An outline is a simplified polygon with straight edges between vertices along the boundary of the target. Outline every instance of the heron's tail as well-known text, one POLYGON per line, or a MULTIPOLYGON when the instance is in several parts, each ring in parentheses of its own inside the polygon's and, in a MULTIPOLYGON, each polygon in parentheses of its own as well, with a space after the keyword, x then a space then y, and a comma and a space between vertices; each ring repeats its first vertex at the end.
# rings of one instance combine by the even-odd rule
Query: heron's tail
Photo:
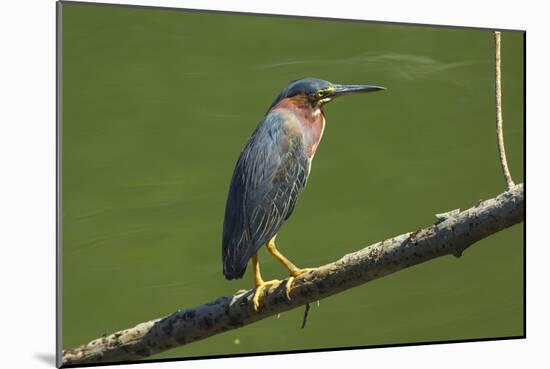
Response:
MULTIPOLYGON (((230 232, 224 232, 224 236, 222 239, 222 255, 223 273, 226 279, 230 280, 242 278, 245 273, 249 259, 252 257, 251 252, 252 250, 249 246, 249 239, 243 236, 237 238, 230 232)), ((244 235, 247 235, 246 231, 244 235)))
POLYGON ((223 265, 223 273, 226 279, 230 280, 235 279, 241 279, 245 273, 247 265, 247 263, 244 263, 244 265, 240 264, 227 263, 225 259, 223 265))

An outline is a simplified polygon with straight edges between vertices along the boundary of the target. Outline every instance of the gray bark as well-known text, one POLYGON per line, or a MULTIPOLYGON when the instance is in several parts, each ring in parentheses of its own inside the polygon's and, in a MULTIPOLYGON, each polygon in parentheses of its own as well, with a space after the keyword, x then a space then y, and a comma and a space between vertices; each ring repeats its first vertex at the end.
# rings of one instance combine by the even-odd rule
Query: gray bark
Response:
POLYGON ((435 224, 420 230, 400 235, 377 243, 345 256, 335 262, 322 266, 295 279, 290 300, 285 296, 285 281, 267 290, 258 313, 253 309, 252 299, 254 290, 240 291, 233 295, 220 297, 213 301, 197 307, 178 311, 168 316, 139 324, 134 327, 96 339, 87 344, 63 351, 63 365, 106 362, 143 359, 151 355, 231 330, 326 297, 431 259, 450 254, 460 256, 464 250, 479 240, 524 220, 524 184, 518 184, 495 198, 480 202, 469 209, 461 212, 457 210, 437 215, 435 224))

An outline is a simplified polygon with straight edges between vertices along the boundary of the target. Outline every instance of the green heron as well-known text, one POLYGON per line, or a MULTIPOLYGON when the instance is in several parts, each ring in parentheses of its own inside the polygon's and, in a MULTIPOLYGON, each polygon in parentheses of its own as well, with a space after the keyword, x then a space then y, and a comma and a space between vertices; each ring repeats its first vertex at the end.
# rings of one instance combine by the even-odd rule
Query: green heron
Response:
POLYGON ((286 292, 289 299, 294 278, 310 270, 298 268, 276 249, 275 240, 278 231, 292 213, 299 195, 304 188, 311 168, 311 163, 322 136, 325 123, 323 106, 334 98, 346 94, 383 90, 383 87, 367 85, 341 85, 314 78, 306 78, 291 82, 276 98, 241 152, 232 176, 225 212, 222 242, 223 273, 227 279, 243 278, 249 260, 252 259, 253 274, 256 289, 253 300, 255 310, 259 310, 261 294, 267 287, 282 283, 278 280, 264 281, 261 276, 257 253, 260 247, 265 244, 269 252, 289 270, 290 277, 286 283, 286 292))

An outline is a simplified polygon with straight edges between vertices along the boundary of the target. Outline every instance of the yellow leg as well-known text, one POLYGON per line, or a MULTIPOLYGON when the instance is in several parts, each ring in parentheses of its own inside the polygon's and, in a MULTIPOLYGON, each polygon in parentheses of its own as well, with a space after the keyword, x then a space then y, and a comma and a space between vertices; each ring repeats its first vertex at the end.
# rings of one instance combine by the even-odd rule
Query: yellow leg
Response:
POLYGON ((286 284, 286 294, 288 299, 290 299, 290 293, 292 288, 292 284, 295 278, 302 274, 303 274, 314 269, 310 268, 298 268, 283 255, 278 251, 275 245, 275 240, 276 236, 266 243, 267 248, 271 255, 272 255, 287 268, 290 274, 290 278, 288 280, 286 284))
POLYGON ((263 281, 261 276, 259 263, 257 253, 252 258, 252 264, 253 268, 254 280, 256 290, 253 299, 254 309, 258 312, 260 305, 260 299, 265 289, 271 285, 280 284, 280 281, 278 280, 263 281))

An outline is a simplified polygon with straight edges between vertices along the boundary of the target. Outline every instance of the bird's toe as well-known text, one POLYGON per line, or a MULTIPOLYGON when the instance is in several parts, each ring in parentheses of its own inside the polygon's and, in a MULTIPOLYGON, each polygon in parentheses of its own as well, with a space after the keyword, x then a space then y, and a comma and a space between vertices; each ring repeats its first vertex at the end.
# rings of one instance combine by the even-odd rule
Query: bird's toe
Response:
POLYGON ((258 311, 261 305, 261 299, 266 289, 271 286, 276 285, 282 283, 278 280, 271 280, 269 281, 263 282, 256 286, 256 290, 252 299, 255 312, 256 311, 258 311))
POLYGON ((301 268, 299 269, 294 270, 291 272, 291 276, 295 278, 301 275, 309 272, 315 270, 315 268, 301 268))
POLYGON ((315 270, 315 268, 300 268, 302 269, 297 269, 291 272, 291 276, 287 279, 286 286, 286 295, 288 300, 290 300, 290 292, 291 292, 293 288, 293 284, 295 280, 295 278, 299 276, 309 272, 315 270))
POLYGON ((287 281, 286 284, 286 296, 289 301, 290 299, 290 293, 292 289, 292 284, 295 278, 296 277, 290 276, 287 281))

